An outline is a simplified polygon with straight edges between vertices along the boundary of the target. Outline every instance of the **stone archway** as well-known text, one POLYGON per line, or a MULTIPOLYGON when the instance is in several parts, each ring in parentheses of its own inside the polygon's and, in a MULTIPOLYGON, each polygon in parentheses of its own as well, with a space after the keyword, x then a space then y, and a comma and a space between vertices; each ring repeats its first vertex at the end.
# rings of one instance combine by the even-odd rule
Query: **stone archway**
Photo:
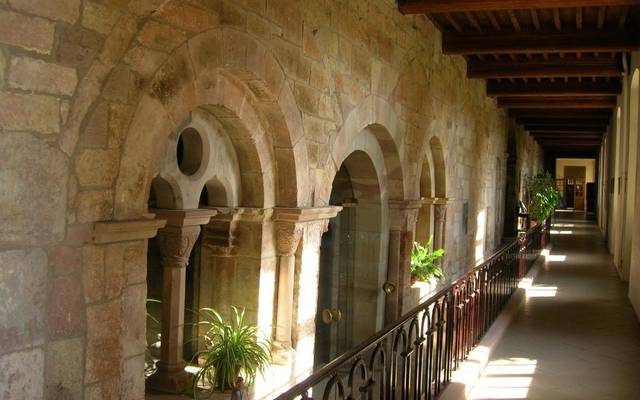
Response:
MULTIPOLYGON (((115 219, 139 218, 145 211, 151 178, 165 139, 179 122, 192 110, 201 107, 216 115, 231 130, 244 130, 251 135, 238 141, 255 143, 265 185, 264 201, 259 206, 295 206, 310 202, 306 172, 307 151, 300 139, 303 132, 301 118, 291 91, 278 64, 262 45, 240 32, 225 28, 219 28, 199 34, 177 49, 156 73, 143 94, 129 123, 118 169, 113 209, 115 219), (222 43, 228 39, 247 51, 240 57, 222 43)), ((247 157, 245 161, 256 162, 247 157)))
POLYGON ((386 261, 383 253, 375 250, 384 247, 387 239, 382 199, 382 177, 380 167, 366 151, 361 149, 352 151, 343 161, 333 180, 330 205, 344 207, 338 216, 330 221, 328 231, 323 235, 320 250, 320 263, 318 297, 316 323, 315 366, 323 365, 345 352, 382 328, 384 304, 381 287, 386 277, 386 261))
POLYGON ((433 162, 434 188, 434 196, 438 198, 447 198, 446 166, 445 165, 445 153, 441 142, 438 137, 434 136, 429 140, 429 145, 433 162))
POLYGON ((423 245, 428 242, 433 233, 433 225, 432 221, 433 215, 433 207, 434 179, 432 173, 432 164, 430 155, 428 152, 423 158, 418 182, 420 199, 421 199, 421 206, 418 212, 418 217, 416 225, 415 240, 423 245))
POLYGON ((433 249, 445 248, 445 235, 447 204, 448 204, 447 193, 446 171, 444 150, 439 138, 435 136, 429 140, 429 145, 433 162, 433 172, 434 180, 433 184, 435 201, 434 210, 433 249))
MULTIPOLYGON (((189 114, 197 110, 212 116, 227 133, 240 163, 247 168, 241 172, 241 193, 224 193, 229 206, 246 206, 237 214, 247 232, 258 232, 253 237, 269 237, 273 229, 271 218, 272 208, 277 206, 294 207, 310 203, 310 192, 307 188, 307 150, 301 137, 303 131, 300 114, 282 69, 264 46, 241 32, 226 28, 217 28, 196 35, 172 51, 168 58, 153 75, 138 82, 136 104, 130 107, 131 117, 123 118, 119 140, 121 147, 104 150, 87 149, 82 146, 76 151, 82 110, 74 105, 70 116, 71 126, 61 136, 61 145, 74 159, 81 186, 90 187, 92 180, 111 185, 100 219, 120 222, 102 223, 101 227, 119 225, 141 229, 140 238, 148 238, 153 235, 143 229, 158 222, 146 220, 149 194, 169 137, 189 114), (224 45, 233 42, 235 47, 224 45)), ((240 250, 245 255, 251 253, 253 260, 241 263, 241 267, 256 274, 251 281, 259 295, 246 297, 266 310, 263 314, 256 305, 250 313, 264 332, 269 332, 272 326, 275 259, 261 260, 262 254, 272 254, 268 247, 274 245, 266 240, 264 250, 261 243, 252 243, 250 249, 240 250)), ((177 241, 189 245, 175 247, 181 251, 178 268, 186 268, 188 258, 201 226, 207 224, 214 212, 198 210, 180 210, 160 217, 198 223, 193 226, 171 225, 170 232, 162 232, 163 242, 177 241), (191 220, 190 214, 198 215, 191 220)), ((171 188, 172 200, 162 204, 170 209, 199 207, 201 188, 229 187, 230 183, 220 179, 209 181, 188 195, 173 184, 170 176, 159 182, 171 188)), ((144 295, 137 297, 135 307, 127 315, 144 322, 144 295)), ((86 99, 96 88, 84 81, 79 90, 86 99)), ((142 369, 130 373, 138 391, 142 369)), ((144 353, 143 341, 139 342, 134 354, 144 353)), ((140 281, 136 294, 146 292, 146 286, 140 281)), ((233 248, 232 235, 228 235, 228 247, 233 248)), ((144 243, 136 243, 141 250, 144 243)))

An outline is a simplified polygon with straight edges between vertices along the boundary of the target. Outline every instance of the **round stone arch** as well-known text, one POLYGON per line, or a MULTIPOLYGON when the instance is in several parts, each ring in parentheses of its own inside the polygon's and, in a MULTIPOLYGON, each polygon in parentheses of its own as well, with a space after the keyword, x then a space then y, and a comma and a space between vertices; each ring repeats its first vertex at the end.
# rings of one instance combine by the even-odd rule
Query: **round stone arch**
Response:
POLYGON ((445 153, 443 146, 440 140, 437 136, 432 136, 429 141, 429 147, 433 163, 433 178, 434 176, 433 185, 434 190, 433 193, 434 197, 441 198, 447 198, 446 168, 445 153))
POLYGON ((350 155, 356 152, 364 153, 368 157, 375 168, 379 193, 378 197, 380 202, 387 202, 390 198, 389 175, 386 166, 385 154, 381 147, 373 130, 367 127, 360 132, 348 145, 348 147, 339 149, 335 148, 332 154, 331 167, 331 171, 328 171, 328 181, 330 185, 328 188, 319 188, 318 192, 321 196, 319 199, 320 204, 329 204, 329 198, 331 190, 331 185, 339 168, 350 155))
MULTIPOLYGON (((328 180, 330 184, 335 173, 347 156, 357 149, 369 148, 371 157, 378 172, 385 171, 381 181, 382 194, 390 200, 402 200, 407 198, 407 188, 406 179, 403 168, 404 158, 398 149, 402 147, 404 142, 404 127, 390 105, 384 100, 376 96, 369 96, 362 101, 360 105, 349 114, 338 134, 332 148, 332 155, 334 170, 328 180), (381 156, 379 160, 374 159, 377 155, 381 156)), ((331 187, 317 189, 320 204, 327 204, 329 194, 331 187)))
POLYGON ((415 240, 422 244, 427 243, 429 239, 433 234, 433 206, 430 201, 434 196, 434 188, 433 163, 430 151, 425 151, 418 165, 419 176, 416 180, 416 190, 419 198, 423 201, 418 212, 418 218, 416 223, 415 240))
POLYGON ((247 157, 242 161, 259 165, 255 187, 262 188, 262 200, 243 204, 258 207, 288 206, 295 207, 309 202, 306 175, 307 155, 302 138, 302 122, 294 97, 278 64, 262 45, 238 31, 224 28, 219 28, 196 35, 176 50, 157 72, 142 96, 130 124, 124 146, 117 183, 114 208, 116 219, 136 218, 145 211, 151 175, 155 169, 162 144, 173 129, 194 109, 202 108, 216 116, 240 148, 253 148, 258 160, 247 157), (233 49, 223 43, 234 43, 233 49), (238 53, 238 47, 245 50, 238 53), (246 133, 233 136, 238 132, 246 133))

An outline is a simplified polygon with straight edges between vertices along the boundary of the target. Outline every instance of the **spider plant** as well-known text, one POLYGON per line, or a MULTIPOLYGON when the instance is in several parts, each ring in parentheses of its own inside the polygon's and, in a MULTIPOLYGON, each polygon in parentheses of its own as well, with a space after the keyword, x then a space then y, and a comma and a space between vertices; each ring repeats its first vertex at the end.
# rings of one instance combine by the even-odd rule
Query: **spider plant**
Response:
POLYGON ((270 342, 260 339, 257 325, 245 323, 245 311, 232 307, 234 314, 230 323, 225 322, 217 311, 211 308, 204 308, 200 309, 201 319, 199 325, 204 328, 204 332, 201 336, 204 341, 205 348, 194 356, 195 359, 203 359, 203 363, 194 380, 193 391, 197 398, 197 385, 202 379, 214 390, 225 391, 233 388, 241 373, 247 385, 251 385, 255 380, 257 373, 263 373, 271 361, 270 342))
MULTIPOLYGON (((151 345, 148 343, 148 339, 145 334, 145 374, 148 376, 155 372, 156 368, 156 362, 153 356, 151 347, 153 343, 151 345)), ((152 327, 150 328, 159 329, 160 327, 160 321, 149 312, 149 303, 161 304, 162 302, 159 300, 148 298, 146 299, 147 309, 146 313, 147 323, 147 328, 152 327)))
POLYGON ((442 279, 445 275, 437 261, 446 254, 444 249, 439 249, 432 251, 429 250, 432 244, 433 237, 432 235, 424 246, 417 242, 414 242, 411 257, 411 275, 416 279, 422 281, 427 281, 433 278, 442 279))

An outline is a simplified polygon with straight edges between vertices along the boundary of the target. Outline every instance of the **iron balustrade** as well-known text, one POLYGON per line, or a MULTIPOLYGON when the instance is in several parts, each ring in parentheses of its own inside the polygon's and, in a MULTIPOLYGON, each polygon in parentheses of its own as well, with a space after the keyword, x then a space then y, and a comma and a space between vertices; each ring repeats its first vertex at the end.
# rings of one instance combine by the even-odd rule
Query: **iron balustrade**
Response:
POLYGON ((543 235, 548 228, 545 224, 534 227, 513 242, 505 246, 472 270, 459 278, 405 315, 396 323, 386 328, 352 350, 337 358, 279 396, 275 400, 313 399, 352 400, 396 399, 409 400, 435 399, 449 382, 453 373, 490 327, 537 258, 543 245, 543 235))

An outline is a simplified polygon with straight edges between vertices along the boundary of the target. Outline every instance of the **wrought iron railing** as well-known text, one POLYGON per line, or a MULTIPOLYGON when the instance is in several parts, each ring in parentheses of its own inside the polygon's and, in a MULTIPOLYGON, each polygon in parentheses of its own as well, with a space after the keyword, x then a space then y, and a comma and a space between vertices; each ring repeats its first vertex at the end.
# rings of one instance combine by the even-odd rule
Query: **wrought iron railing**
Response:
POLYGON ((536 226, 518 239, 502 248, 484 262, 446 287, 404 316, 395 324, 386 328, 352 350, 334 360, 278 397, 277 400, 312 399, 322 400, 381 399, 435 399, 449 382, 453 373, 489 328, 537 257, 542 246, 543 226, 536 226))

